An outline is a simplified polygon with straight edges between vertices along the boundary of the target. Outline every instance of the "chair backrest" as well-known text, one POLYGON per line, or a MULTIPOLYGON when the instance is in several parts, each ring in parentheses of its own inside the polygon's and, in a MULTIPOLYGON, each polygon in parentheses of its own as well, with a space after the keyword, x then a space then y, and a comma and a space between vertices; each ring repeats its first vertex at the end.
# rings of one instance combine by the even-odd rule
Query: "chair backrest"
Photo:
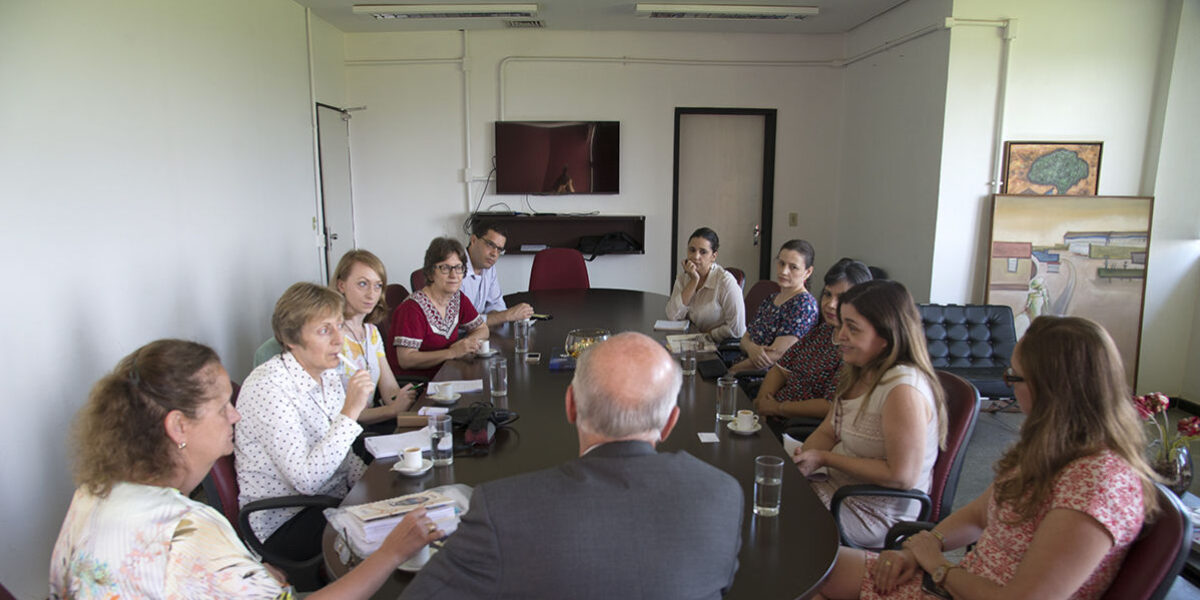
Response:
POLYGON ((1188 512, 1178 497, 1159 483, 1157 490, 1162 511, 1154 522, 1144 525, 1138 537, 1131 546, 1115 578, 1103 596, 1102 600, 1160 600, 1165 597, 1182 569, 1191 549, 1193 525, 1188 512))
POLYGON ((385 336, 389 334, 392 317, 397 306, 409 296, 409 290, 400 284, 392 283, 387 286, 385 290, 385 299, 387 306, 387 313, 382 322, 378 324, 381 336, 385 336))
POLYGON ((754 321, 761 303, 765 299, 771 295, 780 291, 780 286, 775 282, 771 280, 760 280, 752 286, 746 295, 745 301, 746 317, 746 324, 747 326, 754 321))
MULTIPOLYGON (((239 506, 238 501, 239 491, 233 454, 218 458, 202 484, 209 503, 220 511, 227 519, 236 531, 238 531, 238 522, 239 506)), ((231 402, 235 405, 240 389, 239 385, 234 381, 231 402)))
POLYGON ((727 267, 726 270, 732 275, 733 275, 738 285, 744 290, 745 274, 743 270, 739 268, 733 267, 727 267))
POLYGON ((945 449, 940 451, 932 471, 932 480, 929 497, 933 503, 928 521, 938 522, 952 510, 960 474, 965 461, 966 447, 973 433, 980 409, 981 401, 979 393, 971 383, 959 376, 943 371, 935 371, 943 389, 947 408, 947 433, 945 449))
POLYGON ((586 264, 582 255, 578 250, 571 248, 548 248, 535 254, 531 270, 529 286, 530 291, 557 289, 590 289, 590 284, 586 264))
POLYGON ((16 600, 14 596, 0 583, 0 600, 16 600))
POLYGON ((253 368, 256 368, 274 356, 283 352, 283 348, 274 337, 270 337, 261 344, 255 351, 253 359, 253 368))
POLYGON ((427 282, 423 269, 418 268, 410 274, 410 282, 411 290, 415 291, 423 288, 426 286, 427 282))
POLYGON ((1000 305, 952 305, 924 304, 919 306, 931 361, 934 369, 946 369, 965 377, 974 384, 985 397, 1010 397, 1011 393, 1000 377, 1004 369, 1010 365, 1012 352, 1017 342, 1011 307, 1000 305))

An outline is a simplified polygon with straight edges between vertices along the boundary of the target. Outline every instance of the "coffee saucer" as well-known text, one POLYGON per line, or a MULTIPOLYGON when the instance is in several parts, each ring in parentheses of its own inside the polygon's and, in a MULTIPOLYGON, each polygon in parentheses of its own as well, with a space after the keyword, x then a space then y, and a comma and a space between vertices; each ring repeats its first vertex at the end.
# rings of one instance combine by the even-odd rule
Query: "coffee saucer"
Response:
POLYGON ((478 351, 475 353, 476 357, 484 358, 492 356, 498 353, 498 349, 492 348, 486 352, 482 352, 478 351))
POLYGON ((741 429, 736 426, 736 421, 731 421, 727 424, 727 428, 732 432, 739 435, 751 435, 756 433, 761 430, 762 424, 756 422, 752 428, 748 429, 741 429))
POLYGON ((453 404, 461 398, 461 394, 457 392, 451 392, 450 396, 430 395, 426 396, 433 402, 437 404, 448 405, 453 404))
POLYGON ((410 477, 416 477, 424 474, 432 468, 433 464, 432 460, 423 458, 421 466, 419 468, 411 470, 403 468, 402 462, 398 462, 393 465, 392 470, 403 475, 410 477))

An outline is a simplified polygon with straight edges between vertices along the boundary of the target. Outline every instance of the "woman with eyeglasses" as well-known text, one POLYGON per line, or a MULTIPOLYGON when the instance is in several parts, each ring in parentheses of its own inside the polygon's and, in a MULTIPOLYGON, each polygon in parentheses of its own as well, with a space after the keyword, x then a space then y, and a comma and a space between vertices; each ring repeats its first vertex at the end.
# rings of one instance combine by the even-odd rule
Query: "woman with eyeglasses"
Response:
POLYGON ((407 298, 394 310, 389 337, 396 350, 389 354, 389 361, 398 375, 432 377, 443 362, 472 354, 478 350, 481 341, 488 338, 489 332, 484 318, 460 290, 467 267, 465 250, 460 242, 451 238, 441 237, 433 239, 425 253, 423 269, 427 284, 407 298), (459 329, 466 329, 466 337, 459 338, 459 329))
POLYGON ((1025 417, 1017 440, 994 466, 995 480, 983 494, 929 529, 908 537, 900 550, 875 553, 843 547, 820 593, 823 598, 928 599, 921 587, 925 575, 949 597, 960 599, 989 598, 1055 598, 1092 599, 1102 597, 1144 524, 1159 512, 1155 478, 1144 456, 1145 432, 1132 404, 1119 352, 1108 333, 1095 322, 1082 318, 1041 316, 1034 320, 1012 354, 1012 365, 1005 376, 1025 417), (944 552, 974 544, 958 564, 949 560, 944 552))

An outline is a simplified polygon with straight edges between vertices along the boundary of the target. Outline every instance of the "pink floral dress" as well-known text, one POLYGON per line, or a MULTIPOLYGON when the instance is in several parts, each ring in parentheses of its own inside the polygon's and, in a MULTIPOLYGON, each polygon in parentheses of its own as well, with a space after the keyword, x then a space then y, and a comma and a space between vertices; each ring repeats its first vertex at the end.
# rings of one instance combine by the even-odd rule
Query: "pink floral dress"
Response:
MULTIPOLYGON (((986 525, 974 549, 966 555, 961 564, 967 571, 1003 585, 1012 579, 1021 560, 1027 550, 1042 519, 1051 509, 1064 508, 1075 510, 1091 516, 1103 526, 1114 540, 1114 544, 1082 586, 1070 597, 1074 600, 1099 598, 1113 580, 1130 546, 1141 530, 1144 511, 1142 485, 1135 471, 1113 452, 1107 450, 1079 459, 1065 466, 1056 480, 1049 504, 1033 519, 1013 525, 1017 515, 1006 505, 1000 505, 993 498, 988 505, 986 525)), ((860 598, 923 599, 928 597, 921 589, 921 577, 916 577, 887 596, 877 594, 870 576, 877 555, 869 552, 867 560, 867 573, 860 591, 860 598)))

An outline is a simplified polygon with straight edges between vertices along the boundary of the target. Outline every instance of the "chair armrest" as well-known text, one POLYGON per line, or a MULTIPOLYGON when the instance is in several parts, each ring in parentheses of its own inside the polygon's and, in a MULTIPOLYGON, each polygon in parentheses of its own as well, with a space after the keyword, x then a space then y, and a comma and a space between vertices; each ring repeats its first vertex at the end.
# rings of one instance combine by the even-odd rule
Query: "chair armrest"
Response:
POLYGON ((934 528, 936 524, 928 521, 900 521, 893 525, 889 530, 885 537, 885 548, 890 549, 898 549, 903 540, 921 531, 930 530, 934 528))
MULTIPOLYGON (((870 484, 856 484, 842 487, 836 490, 830 502, 830 510, 835 521, 840 524, 840 510, 842 502, 848 497, 857 496, 870 496, 909 499, 920 502, 919 520, 927 519, 932 509, 932 501, 926 493, 917 489, 902 490, 870 484)), ((859 548, 843 536, 842 543, 851 547, 859 548)))
POLYGON ((249 517, 251 513, 272 509, 298 507, 311 507, 330 508, 339 506, 343 500, 329 495, 293 495, 283 497, 269 498, 252 502, 241 508, 238 515, 238 525, 246 544, 266 562, 286 570, 307 568, 321 558, 321 553, 310 559, 299 561, 286 558, 269 551, 263 544, 264 540, 259 540, 251 527, 249 517))

